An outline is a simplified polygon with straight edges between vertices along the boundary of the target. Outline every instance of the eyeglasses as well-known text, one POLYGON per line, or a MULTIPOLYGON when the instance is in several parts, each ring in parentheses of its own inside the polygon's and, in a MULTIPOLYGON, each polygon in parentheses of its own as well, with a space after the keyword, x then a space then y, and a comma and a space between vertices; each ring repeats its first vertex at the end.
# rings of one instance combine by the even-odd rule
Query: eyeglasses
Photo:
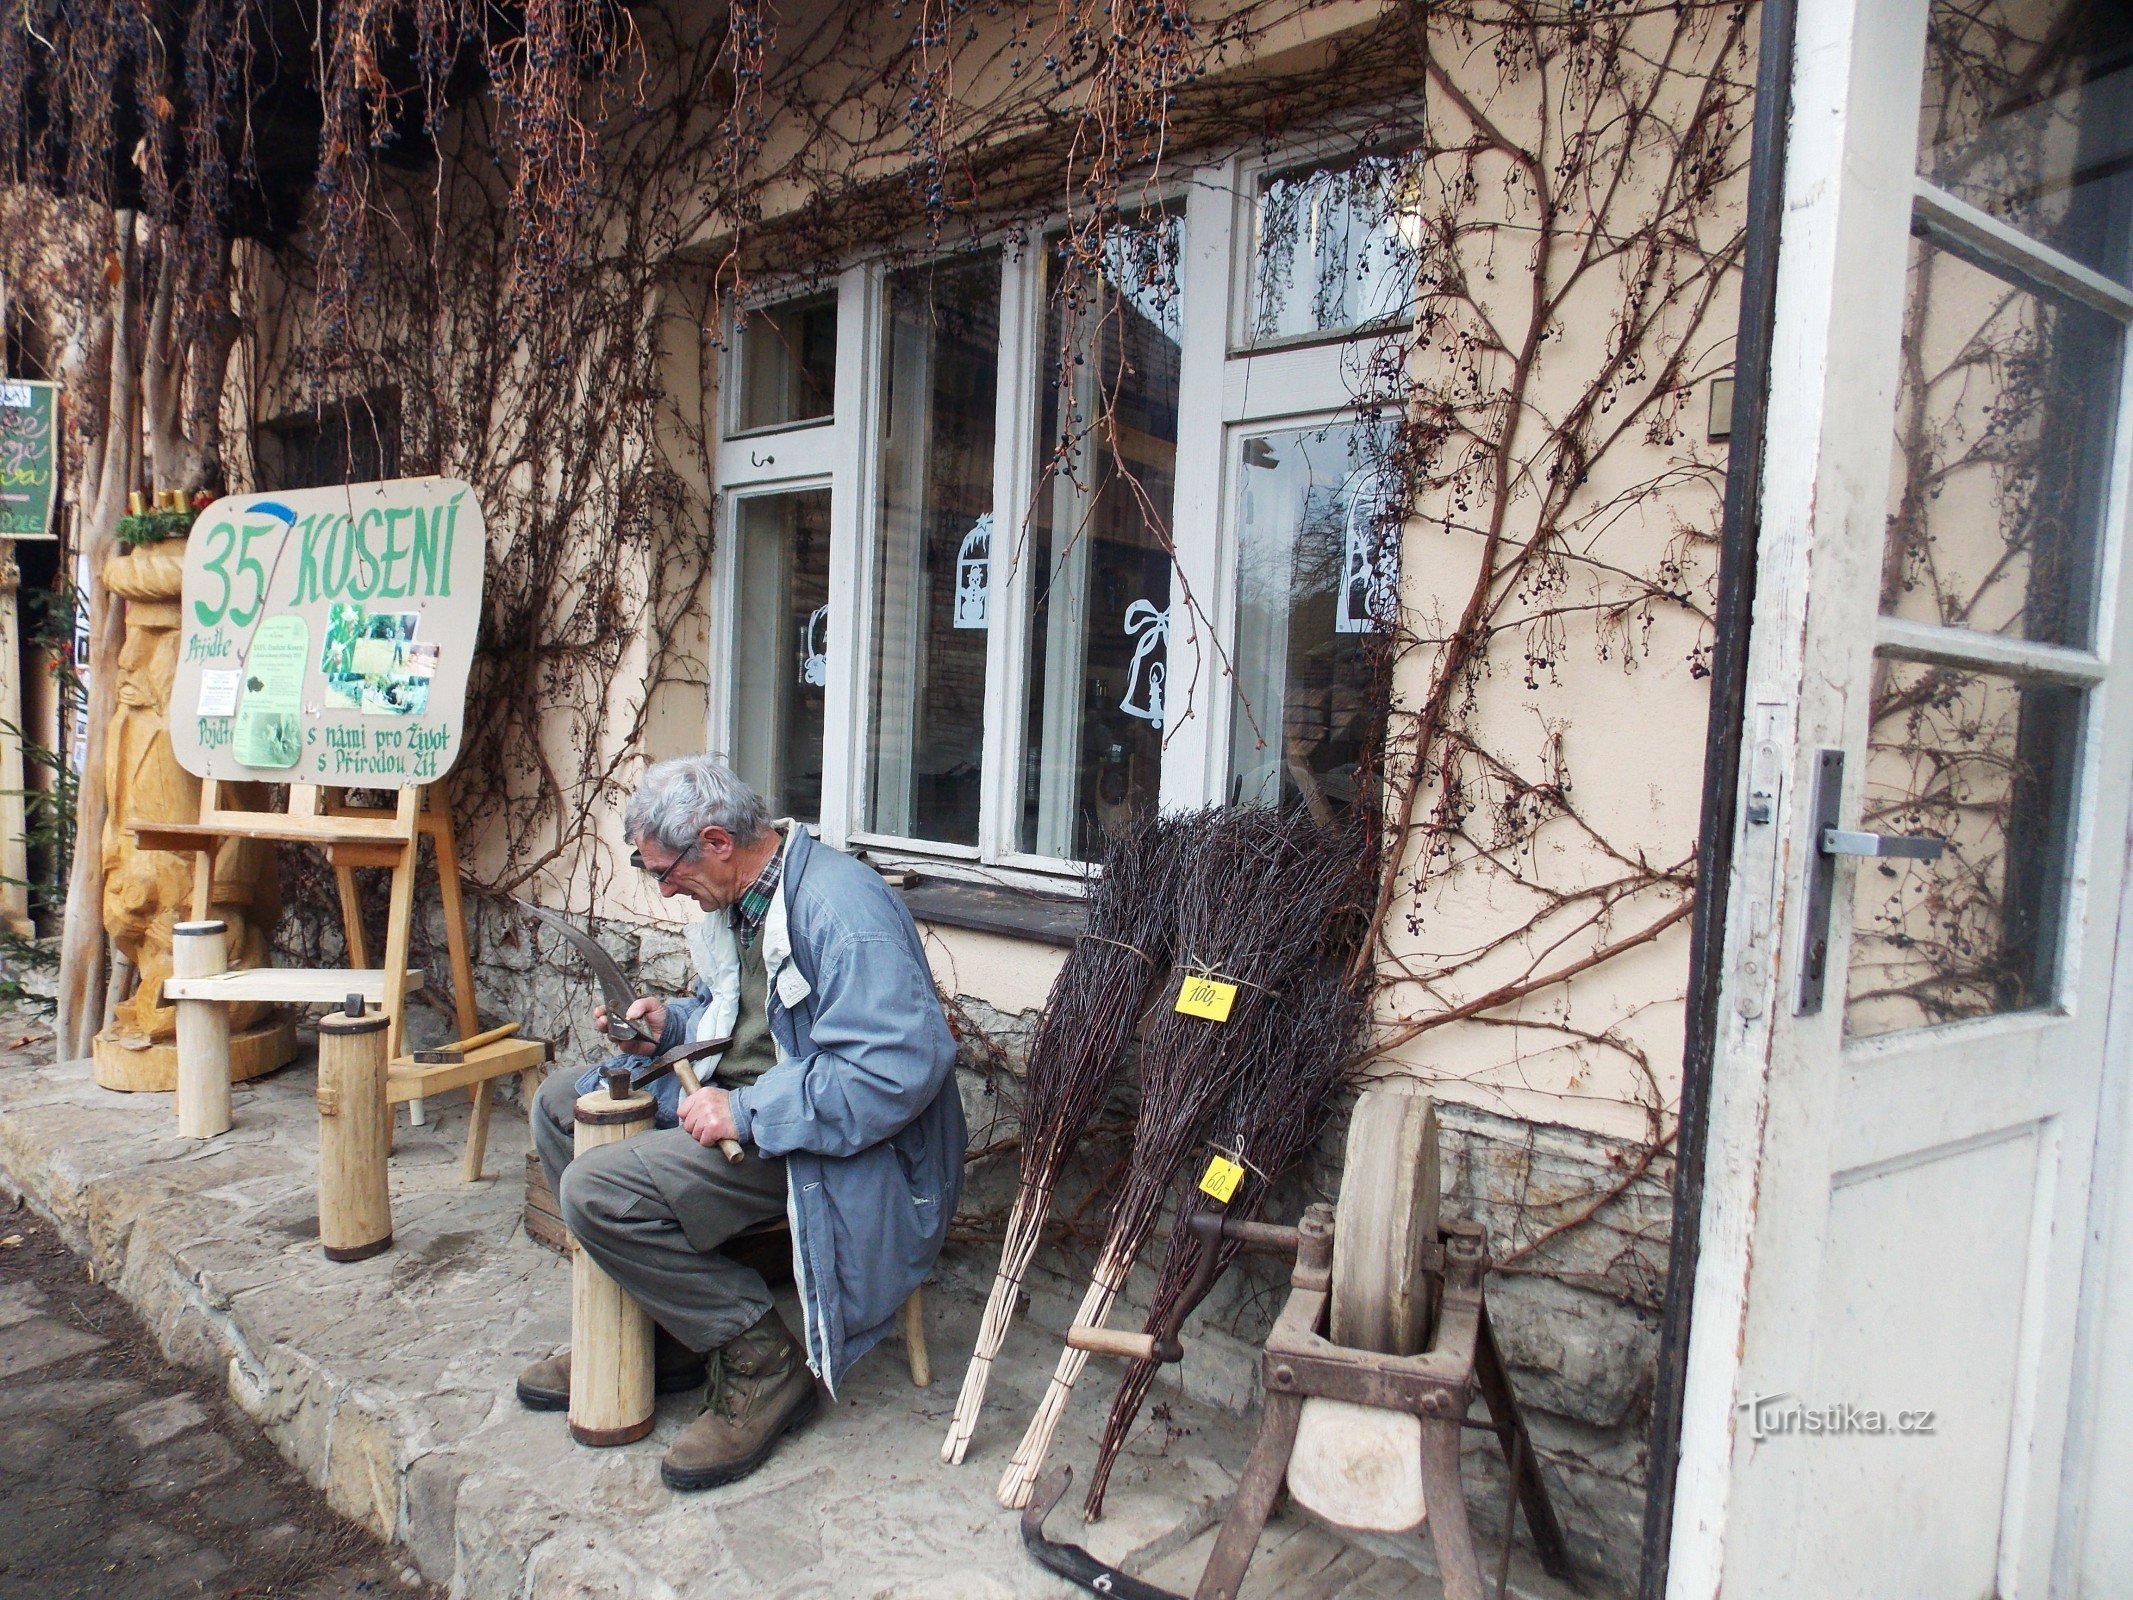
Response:
POLYGON ((697 853, 698 846, 693 844, 664 869, 655 872, 643 858, 640 851, 633 848, 630 854, 630 863, 636 870, 653 874, 655 887, 663 889, 672 873, 681 865, 697 853))

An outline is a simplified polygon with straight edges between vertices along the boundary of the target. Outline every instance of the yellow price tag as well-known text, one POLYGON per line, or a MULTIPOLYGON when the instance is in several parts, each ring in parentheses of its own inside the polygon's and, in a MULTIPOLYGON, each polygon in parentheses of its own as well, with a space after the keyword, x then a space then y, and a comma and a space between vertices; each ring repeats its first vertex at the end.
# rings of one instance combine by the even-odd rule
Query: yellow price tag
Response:
POLYGON ((1245 1168, 1221 1155, 1215 1155, 1211 1160, 1197 1187, 1202 1191, 1225 1205, 1234 1195, 1245 1174, 1245 1168))
POLYGON ((1216 1022, 1228 1021, 1238 990, 1237 985, 1197 976, 1186 976, 1174 1008, 1177 1013, 1199 1017, 1216 1022))

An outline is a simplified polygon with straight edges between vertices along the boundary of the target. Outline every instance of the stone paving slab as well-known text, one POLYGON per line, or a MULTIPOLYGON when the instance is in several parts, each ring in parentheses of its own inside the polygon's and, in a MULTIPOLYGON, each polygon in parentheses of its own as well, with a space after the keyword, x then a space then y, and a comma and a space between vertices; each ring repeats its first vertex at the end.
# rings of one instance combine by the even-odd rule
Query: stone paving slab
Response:
MULTIPOLYGON (((694 1414, 694 1396, 665 1398, 651 1439, 616 1451, 574 1447, 559 1416, 521 1409, 511 1387, 520 1367, 568 1341, 569 1269, 522 1230, 524 1122, 506 1110, 493 1119, 485 1181, 459 1181, 465 1100, 433 1101, 427 1127, 399 1127, 391 1172, 395 1247, 367 1263, 328 1264, 316 1244, 314 1080, 305 1063, 235 1089, 235 1129, 206 1144, 178 1138, 169 1095, 120 1095, 95 1088, 86 1065, 16 1057, 0 1059, 0 1183, 25 1195, 137 1310, 173 1361, 226 1372, 229 1393, 338 1512, 403 1545, 422 1574, 464 1600, 681 1600, 698 1595, 1055 1598, 1080 1593, 1036 1568, 991 1491, 1049 1373, 1072 1296, 1064 1282, 1038 1286, 1033 1312, 995 1368, 985 1416, 965 1464, 945 1468, 937 1454, 978 1322, 989 1251, 950 1252, 928 1297, 934 1387, 913 1388, 894 1338, 854 1369, 840 1398, 746 1482, 706 1494, 674 1496, 657 1479, 660 1452, 694 1414)), ((1109 1516, 1084 1530, 1068 1498, 1050 1532, 1187 1589, 1250 1441, 1251 1417, 1167 1394, 1168 1422, 1146 1427, 1114 1479, 1109 1516)), ((1438 1595, 1419 1539, 1362 1551, 1288 1510, 1270 1528, 1246 1595, 1438 1595)), ((1094 1363, 1061 1430, 1056 1458, 1087 1469, 1114 1374, 1094 1363)), ((128 1423, 151 1436, 171 1420, 145 1412, 128 1423)))

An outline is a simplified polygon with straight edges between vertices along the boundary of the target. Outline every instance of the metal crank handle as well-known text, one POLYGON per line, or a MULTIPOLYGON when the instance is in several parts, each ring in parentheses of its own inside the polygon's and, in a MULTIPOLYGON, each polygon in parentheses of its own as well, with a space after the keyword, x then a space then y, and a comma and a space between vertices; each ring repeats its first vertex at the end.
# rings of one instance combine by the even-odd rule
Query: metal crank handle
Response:
POLYGON ((1156 1339, 1149 1333, 1110 1329, 1098 1326, 1077 1324, 1069 1328, 1066 1338, 1067 1346, 1091 1353, 1151 1362, 1158 1359, 1156 1339))

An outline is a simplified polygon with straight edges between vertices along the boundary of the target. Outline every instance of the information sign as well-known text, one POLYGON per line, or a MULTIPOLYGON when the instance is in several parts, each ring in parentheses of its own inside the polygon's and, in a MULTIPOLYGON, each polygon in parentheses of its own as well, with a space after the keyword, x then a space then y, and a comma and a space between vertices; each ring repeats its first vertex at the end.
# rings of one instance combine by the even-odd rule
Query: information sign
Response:
POLYGON ((470 486, 454 479, 423 478, 318 489, 228 496, 201 511, 187 543, 182 594, 182 639, 169 720, 173 749, 185 770, 204 777, 385 789, 434 782, 450 770, 459 754, 465 693, 480 618, 486 546, 484 519, 470 486))
POLYGON ((36 540, 56 538, 53 521, 59 478, 59 390, 53 383, 0 379, 0 537, 18 540, 36 540))

